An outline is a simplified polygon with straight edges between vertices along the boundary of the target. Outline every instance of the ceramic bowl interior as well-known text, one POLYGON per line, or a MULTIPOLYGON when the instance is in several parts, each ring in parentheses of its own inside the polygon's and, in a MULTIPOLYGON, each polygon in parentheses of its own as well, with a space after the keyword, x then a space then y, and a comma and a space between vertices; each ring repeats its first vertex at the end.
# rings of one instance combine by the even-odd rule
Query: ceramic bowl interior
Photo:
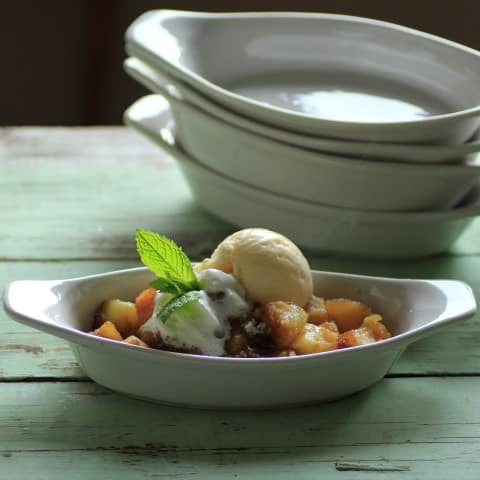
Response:
MULTIPOLYGON (((460 114, 478 115, 480 111, 480 93, 477 87, 480 76, 480 54, 472 49, 420 32, 388 23, 355 17, 325 14, 280 13, 230 14, 205 14, 194 12, 154 11, 143 15, 126 31, 127 46, 134 53, 145 54, 207 95, 235 109, 240 108, 247 112, 266 115, 272 121, 306 117, 340 124, 345 134, 356 125, 421 123, 431 119, 460 114)), ((463 142, 476 130, 470 125, 469 132, 463 132, 463 142)), ((363 128, 363 135, 368 134, 368 129, 363 128)))
POLYGON ((164 70, 159 70, 135 57, 129 57, 124 62, 125 71, 136 80, 155 93, 164 95, 169 98, 175 98, 191 105, 219 120, 243 130, 283 143, 289 144, 304 149, 348 156, 352 158, 378 160, 386 162, 425 163, 439 164, 444 163, 462 163, 469 160, 469 155, 480 151, 480 141, 476 136, 466 143, 449 145, 419 145, 382 143, 335 139, 326 137, 306 135, 269 126, 234 112, 214 102, 194 89, 184 82, 171 76, 164 70))

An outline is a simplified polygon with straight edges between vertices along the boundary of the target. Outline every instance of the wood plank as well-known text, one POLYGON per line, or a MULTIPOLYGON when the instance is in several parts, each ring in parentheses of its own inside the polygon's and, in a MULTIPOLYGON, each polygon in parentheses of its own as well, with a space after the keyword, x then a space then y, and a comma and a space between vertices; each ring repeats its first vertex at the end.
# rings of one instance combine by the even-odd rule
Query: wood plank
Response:
POLYGON ((477 480, 480 452, 480 379, 465 378, 435 379, 388 379, 368 390, 343 400, 313 407, 261 412, 231 412, 190 410, 145 403, 112 393, 90 383, 0 384, 0 464, 6 478, 13 480, 35 477, 37 472, 52 480, 68 477, 72 479, 98 478, 98 471, 108 471, 109 478, 159 478, 267 479, 300 477, 305 478, 371 479, 376 474, 378 478, 431 479, 448 478, 477 480))
MULTIPOLYGON (((480 437, 479 316, 411 346, 393 368, 392 376, 366 392, 327 405, 276 412, 213 412, 179 409, 140 402, 104 390, 84 378, 65 342, 12 322, 0 309, 0 469, 10 479, 38 478, 38 473, 47 478, 98 478, 99 471, 108 471, 111 478, 275 478, 281 477, 363 479, 378 478, 438 478, 439 472, 447 478, 477 479, 480 468, 480 437), (424 375, 468 375, 456 378, 423 378, 424 375), (402 378, 420 374, 422 378, 402 378)), ((204 257, 233 227, 217 220, 198 208, 172 161, 138 137, 123 129, 23 129, 0 130, 0 260, 0 285, 18 278, 65 278, 138 265, 133 243, 134 227, 151 228, 173 236, 195 260, 204 257)), ((323 269, 368 274, 407 277, 457 278, 467 281, 480 293, 480 257, 471 255, 480 253, 480 224, 477 220, 448 255, 413 262, 375 262, 312 257, 312 265, 323 269)))
POLYGON ((157 148, 147 143, 143 138, 123 128, 110 129, 13 129, 4 134, 0 156, 0 220, 2 227, 0 238, 0 259, 16 259, 113 258, 136 259, 134 244, 134 228, 154 229, 174 238, 191 256, 204 256, 227 234, 233 231, 234 227, 208 214, 196 204, 183 178, 174 163, 157 148))
MULTIPOLYGON (((68 346, 64 341, 19 324, 8 318, 3 310, 0 310, 0 379, 12 381, 28 378, 85 378, 78 367, 68 346)), ((403 375, 480 374, 480 313, 477 316, 456 326, 411 345, 393 367, 390 374, 403 375)), ((327 259, 315 259, 311 262, 318 267, 329 270, 378 275, 425 278, 457 278, 468 282, 479 295, 480 289, 480 257, 461 257, 454 259, 446 257, 425 260, 421 262, 400 262, 384 264, 327 259)), ((105 272, 139 265, 138 261, 123 261, 119 260, 103 261, 51 262, 0 262, 0 285, 4 285, 9 281, 24 279, 60 279, 105 272)))
MULTIPOLYGON (((190 255, 197 257, 204 256, 218 241, 236 228, 204 212, 195 202, 185 182, 174 163, 157 148, 126 128, 12 128, 0 130, 0 220, 2 227, 0 238, 0 258, 17 259, 136 258, 132 234, 136 227, 148 228, 160 231, 178 241, 190 255)), ((480 219, 478 219, 453 247, 451 254, 480 254, 480 219)))

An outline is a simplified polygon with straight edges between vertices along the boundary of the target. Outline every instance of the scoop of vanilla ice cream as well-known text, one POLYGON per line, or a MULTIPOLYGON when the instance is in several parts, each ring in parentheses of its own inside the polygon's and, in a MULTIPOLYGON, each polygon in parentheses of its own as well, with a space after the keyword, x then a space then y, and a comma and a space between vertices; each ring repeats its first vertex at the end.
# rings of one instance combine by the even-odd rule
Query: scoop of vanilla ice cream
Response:
POLYGON ((280 234, 266 229, 256 228, 248 228, 237 232, 228 237, 219 244, 210 258, 205 260, 199 265, 198 270, 209 268, 215 268, 232 274, 244 288, 248 299, 261 303, 279 300, 291 302, 303 307, 313 294, 313 285, 311 273, 308 262, 300 250, 292 241, 280 234))

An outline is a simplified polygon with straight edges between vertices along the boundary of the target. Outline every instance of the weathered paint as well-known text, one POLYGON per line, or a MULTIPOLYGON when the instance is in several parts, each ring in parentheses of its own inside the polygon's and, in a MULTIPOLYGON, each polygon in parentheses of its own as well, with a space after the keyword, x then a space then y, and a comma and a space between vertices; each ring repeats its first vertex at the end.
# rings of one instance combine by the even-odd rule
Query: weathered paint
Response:
POLYGON ((241 412, 206 411, 169 407, 133 400, 88 383, 0 384, 0 465, 9 478, 17 480, 36 472, 46 473, 51 480, 65 478, 66 468, 70 479, 95 478, 108 471, 108 478, 199 478, 227 479, 322 478, 355 479, 379 478, 424 479, 451 478, 476 480, 478 476, 478 459, 480 452, 480 381, 470 379, 409 378, 405 379, 387 379, 370 389, 346 399, 320 406, 279 411, 241 412))
MULTIPOLYGON (((478 480, 480 469, 480 339, 479 316, 412 345, 394 365, 390 377, 366 391, 346 399, 317 407, 252 413, 187 410, 140 402, 110 392, 86 380, 65 342, 14 322, 0 309, 0 474, 11 480, 30 478, 64 479, 113 478, 117 480, 142 478, 287 479, 337 478, 344 480, 380 478, 425 479, 449 478, 478 480)), ((13 280, 66 278, 138 266, 133 239, 135 227, 150 228, 175 238, 195 260, 209 254, 215 243, 236 228, 212 217, 197 206, 172 160, 125 128, 0 128, 0 287, 13 280)), ((309 256, 313 268, 354 273, 417 278, 454 278, 466 281, 480 294, 480 222, 478 218, 447 254, 417 261, 381 262, 309 256)))

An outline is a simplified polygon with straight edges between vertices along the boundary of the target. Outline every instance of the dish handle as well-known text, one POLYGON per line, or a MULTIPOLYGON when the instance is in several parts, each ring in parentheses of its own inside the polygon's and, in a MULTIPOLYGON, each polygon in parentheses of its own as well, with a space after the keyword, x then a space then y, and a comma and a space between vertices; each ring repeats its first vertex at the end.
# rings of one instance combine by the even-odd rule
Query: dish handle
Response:
POLYGON ((182 153, 176 144, 175 137, 175 126, 172 120, 171 125, 158 130, 159 117, 163 114, 157 112, 165 111, 165 104, 169 103, 161 94, 154 94, 142 98, 129 107, 124 114, 124 123, 133 128, 171 155, 177 160, 182 160, 182 153))
POLYGON ((154 92, 159 93, 173 99, 181 101, 185 100, 185 94, 172 84, 172 82, 167 74, 163 74, 159 72, 135 57, 131 57, 124 60, 123 66, 126 73, 150 90, 154 92))
POLYGON ((3 305, 6 312, 10 317, 23 323, 30 323, 30 320, 52 323, 54 323, 60 314, 58 306, 62 296, 65 291, 65 281, 26 281, 15 281, 8 284, 5 288, 3 294, 3 305))
POLYGON ((471 317, 476 313, 477 307, 475 297, 471 287, 465 282, 454 280, 431 280, 430 283, 444 296, 444 306, 442 310, 435 319, 417 330, 416 333, 421 337, 440 327, 471 317))

